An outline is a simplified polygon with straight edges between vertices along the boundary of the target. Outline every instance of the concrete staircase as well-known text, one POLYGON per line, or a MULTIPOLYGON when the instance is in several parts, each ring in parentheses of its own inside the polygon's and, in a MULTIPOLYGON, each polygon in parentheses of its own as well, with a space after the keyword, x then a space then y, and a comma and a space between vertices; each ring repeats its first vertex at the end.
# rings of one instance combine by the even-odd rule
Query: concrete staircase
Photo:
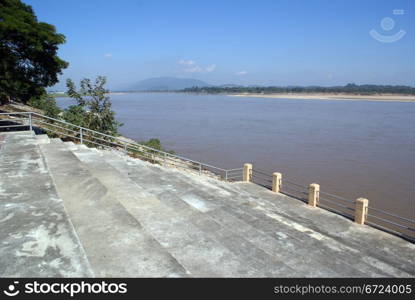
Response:
POLYGON ((187 171, 164 167, 128 157, 120 152, 96 149, 27 132, 0 134, 0 238, 0 276, 185 277, 344 277, 415 276, 415 246, 407 241, 367 226, 360 226, 340 216, 318 208, 311 208, 297 200, 281 194, 275 194, 252 183, 229 183, 187 171))

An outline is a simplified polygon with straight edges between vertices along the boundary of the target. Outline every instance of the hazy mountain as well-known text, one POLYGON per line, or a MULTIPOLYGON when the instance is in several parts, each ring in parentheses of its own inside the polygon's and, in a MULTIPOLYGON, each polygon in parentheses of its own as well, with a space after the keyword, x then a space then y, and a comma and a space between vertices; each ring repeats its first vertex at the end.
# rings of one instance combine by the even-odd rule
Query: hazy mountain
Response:
POLYGON ((180 90, 185 88, 196 87, 206 87, 211 85, 204 82, 200 80, 186 78, 164 77, 158 77, 156 78, 151 78, 143 80, 129 86, 127 90, 142 91, 152 91, 175 90, 180 90))
POLYGON ((224 85, 220 85, 217 87, 228 88, 243 87, 244 87, 243 85, 233 84, 222 84, 224 85))

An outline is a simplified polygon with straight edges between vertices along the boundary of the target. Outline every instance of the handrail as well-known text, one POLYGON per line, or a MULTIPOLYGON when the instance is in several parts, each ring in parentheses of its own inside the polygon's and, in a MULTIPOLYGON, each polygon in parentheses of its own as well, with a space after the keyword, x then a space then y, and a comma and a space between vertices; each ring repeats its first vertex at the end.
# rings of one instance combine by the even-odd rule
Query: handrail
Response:
POLYGON ((238 168, 234 169, 229 169, 226 171, 230 172, 237 171, 241 171, 244 169, 242 168, 238 168))
POLYGON ((355 202, 355 201, 341 197, 333 194, 322 191, 320 193, 337 199, 340 200, 350 203, 354 204, 355 202))
POLYGON ((226 171, 228 170, 224 169, 204 163, 187 158, 182 156, 176 155, 157 149, 138 143, 133 143, 122 139, 118 137, 110 136, 110 135, 95 131, 78 125, 72 124, 63 120, 61 120, 42 115, 38 113, 34 112, 32 112, 32 114, 48 119, 62 123, 63 123, 67 125, 75 127, 84 131, 91 132, 95 134, 103 136, 120 141, 125 144, 133 145, 137 145, 146 149, 171 156, 180 159, 190 162, 203 165, 203 166, 213 168, 222 171, 226 171))
MULTIPOLYGON (((169 157, 198 165, 201 172, 203 168, 208 168, 220 171, 226 173, 237 170, 239 169, 232 169, 228 170, 205 163, 187 158, 179 155, 175 155, 167 152, 144 145, 137 142, 133 142, 126 140, 87 128, 77 125, 68 122, 63 120, 54 118, 35 112, 21 111, 23 112, 10 112, 0 113, 0 115, 13 115, 26 114, 30 116, 35 116, 70 126, 77 129, 85 135, 85 133, 91 133, 99 136, 104 137, 115 140, 121 143, 120 147, 123 146, 126 148, 131 147, 137 147, 158 153, 163 155, 164 157, 169 156, 169 157)), ((95 142, 89 141, 85 139, 85 141, 94 143, 95 144, 104 146, 100 144, 95 142)), ((76 132, 70 129, 63 129, 69 131, 76 132)), ((53 126, 55 124, 48 124, 53 126)), ((94 137, 98 140, 100 138, 94 137)), ((37 120, 33 120, 34 122, 37 120)), ((111 143, 110 141, 107 142, 111 143)))
POLYGON ((369 209, 376 212, 390 216, 405 221, 415 224, 415 220, 413 220, 390 213, 380 209, 374 208, 370 206, 369 205, 369 209))

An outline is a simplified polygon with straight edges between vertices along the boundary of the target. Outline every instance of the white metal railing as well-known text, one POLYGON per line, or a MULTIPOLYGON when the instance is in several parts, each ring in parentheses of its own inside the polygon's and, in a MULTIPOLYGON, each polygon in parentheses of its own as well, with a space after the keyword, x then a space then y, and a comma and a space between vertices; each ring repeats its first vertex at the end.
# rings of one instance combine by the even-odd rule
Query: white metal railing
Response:
POLYGON ((161 162, 201 172, 212 173, 227 181, 236 181, 242 179, 242 168, 234 169, 225 169, 177 155, 157 149, 135 142, 131 142, 119 137, 112 136, 104 133, 99 132, 58 119, 50 117, 34 112, 5 112, 0 114, 0 121, 7 121, 13 123, 6 125, 0 126, 0 128, 5 128, 28 127, 31 131, 34 127, 38 127, 47 132, 49 132, 69 138, 78 140, 82 144, 89 144, 106 148, 111 148, 123 151, 132 156, 136 156, 142 159, 154 162, 161 162))

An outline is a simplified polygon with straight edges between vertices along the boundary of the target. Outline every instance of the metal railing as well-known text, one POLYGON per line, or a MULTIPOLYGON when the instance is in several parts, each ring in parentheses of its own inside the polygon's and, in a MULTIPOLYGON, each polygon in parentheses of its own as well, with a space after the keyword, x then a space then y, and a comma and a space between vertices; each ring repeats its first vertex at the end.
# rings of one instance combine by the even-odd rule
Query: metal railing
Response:
POLYGON ((230 169, 226 170, 225 175, 225 180, 228 181, 241 181, 243 177, 242 171, 243 173, 243 168, 237 168, 235 169, 230 169))
POLYGON ((252 171, 252 182, 259 185, 269 189, 272 189, 272 175, 263 170, 255 168, 253 168, 252 171))
POLYGON ((336 195, 324 191, 320 191, 319 204, 318 203, 319 206, 327 209, 342 215, 351 219, 354 219, 355 204, 354 200, 349 199, 336 195))
POLYGON ((402 237, 415 242, 415 220, 407 218, 376 208, 369 206, 368 211, 366 223, 372 226, 380 229, 389 231, 402 237))
POLYGON ((294 197, 304 202, 307 202, 308 191, 308 187, 304 185, 294 182, 294 180, 290 179, 284 178, 282 182, 282 186, 281 187, 282 193, 283 193, 289 196, 294 197))
POLYGON ((7 122, 10 124, 0 126, 0 128, 10 128, 27 127, 30 131, 34 128, 39 128, 47 133, 68 139, 77 140, 82 144, 105 148, 114 149, 121 151, 131 156, 155 163, 164 164, 186 169, 189 169, 197 172, 215 176, 228 181, 236 181, 242 179, 242 168, 234 169, 225 169, 177 155, 138 143, 129 141, 122 138, 113 136, 99 132, 83 127, 69 123, 63 120, 53 118, 34 112, 4 112, 0 114, 0 122, 7 122))
MULTIPOLYGON (((365 223, 371 226, 400 236, 410 241, 415 242, 415 220, 403 217, 396 214, 385 211, 375 207, 369 206, 367 217, 365 223)), ((356 201, 323 191, 319 191, 317 206, 343 216, 354 221, 355 215, 355 211, 356 201)), ((280 189, 281 193, 307 203, 308 201, 309 187, 298 183, 293 180, 283 177, 280 189)), ((272 190, 273 179, 273 175, 269 172, 253 167, 252 170, 252 182, 268 189, 272 190)))

